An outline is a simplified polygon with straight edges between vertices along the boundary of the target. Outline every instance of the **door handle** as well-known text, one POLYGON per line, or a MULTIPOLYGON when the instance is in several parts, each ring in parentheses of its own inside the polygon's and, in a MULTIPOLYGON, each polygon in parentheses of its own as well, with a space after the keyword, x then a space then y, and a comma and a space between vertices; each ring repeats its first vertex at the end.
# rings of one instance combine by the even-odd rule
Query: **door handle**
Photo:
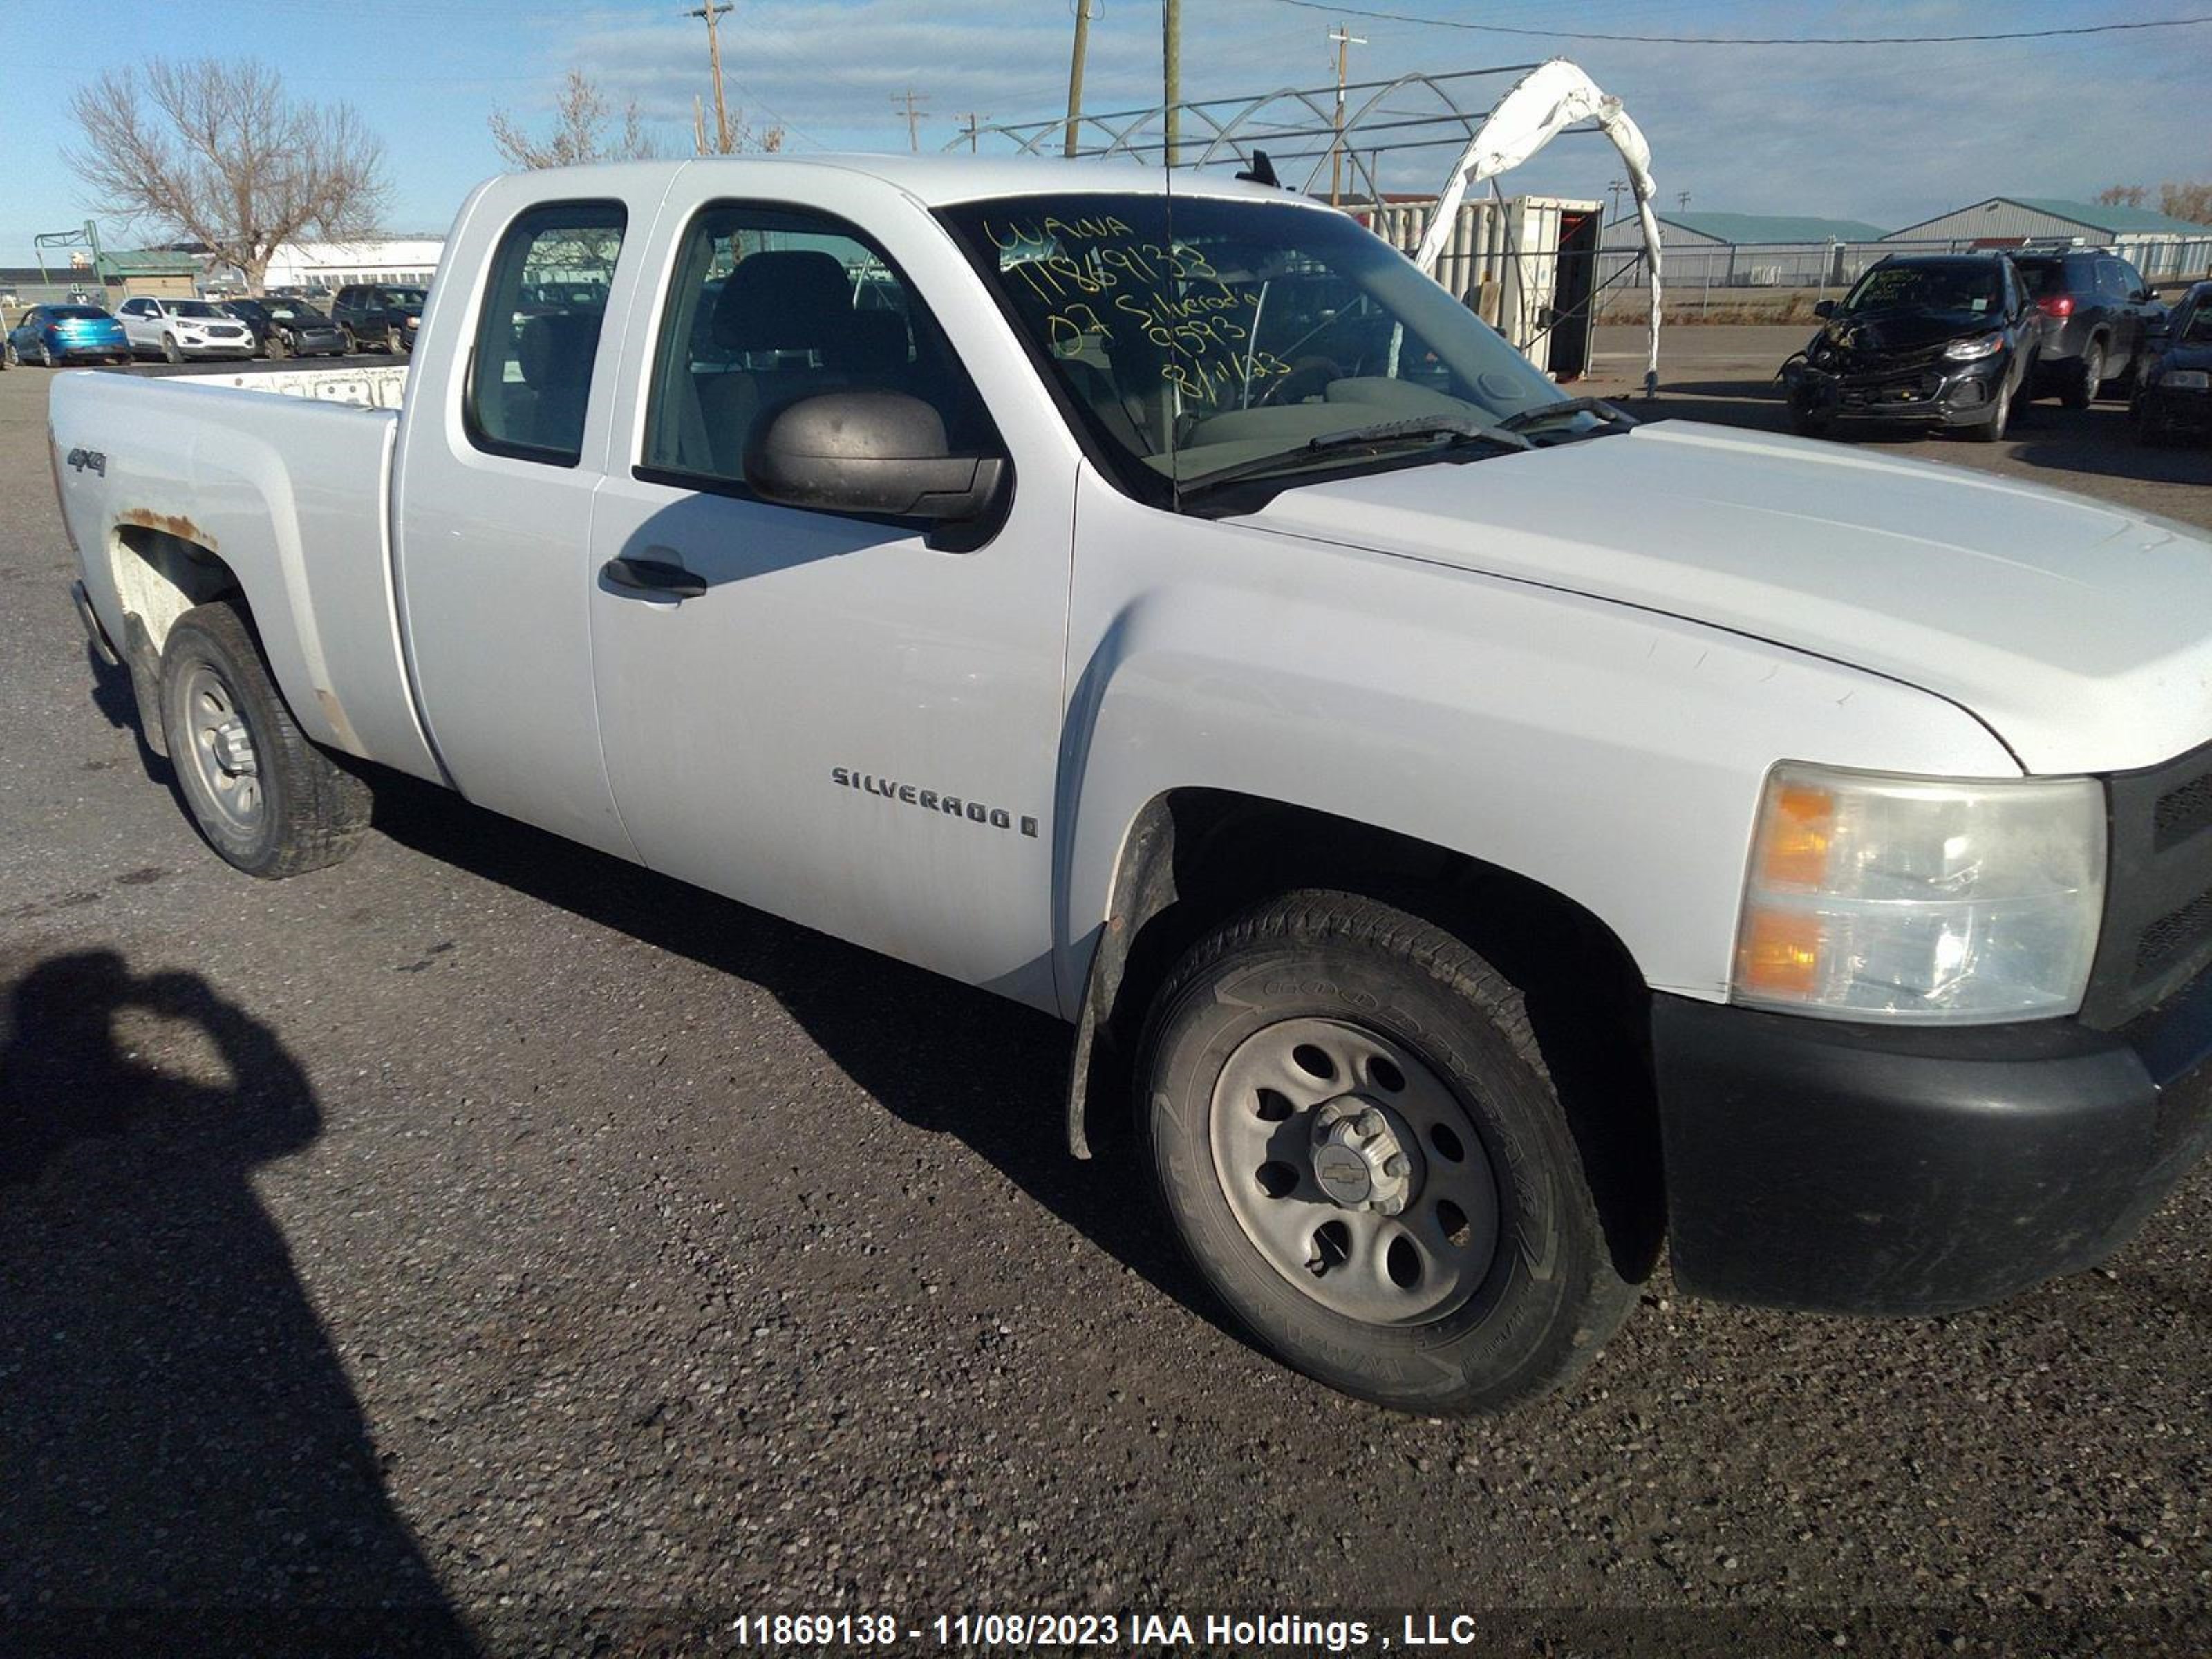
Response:
POLYGON ((703 596, 708 588, 704 579, 677 564, 659 561, 617 557, 609 560, 600 573, 612 586, 679 600, 703 596))

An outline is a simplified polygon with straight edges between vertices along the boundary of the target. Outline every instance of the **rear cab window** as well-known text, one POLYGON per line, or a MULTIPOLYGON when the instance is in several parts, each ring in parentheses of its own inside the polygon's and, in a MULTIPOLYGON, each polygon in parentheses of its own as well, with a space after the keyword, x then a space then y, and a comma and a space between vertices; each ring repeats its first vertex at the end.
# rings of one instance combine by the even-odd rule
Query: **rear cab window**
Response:
POLYGON ((578 465, 605 301, 626 228, 626 209, 616 201, 544 204, 523 214, 507 229, 489 265, 464 394, 464 424, 472 446, 484 452, 563 467, 578 465), (550 301, 542 296, 550 283, 559 296, 550 301))

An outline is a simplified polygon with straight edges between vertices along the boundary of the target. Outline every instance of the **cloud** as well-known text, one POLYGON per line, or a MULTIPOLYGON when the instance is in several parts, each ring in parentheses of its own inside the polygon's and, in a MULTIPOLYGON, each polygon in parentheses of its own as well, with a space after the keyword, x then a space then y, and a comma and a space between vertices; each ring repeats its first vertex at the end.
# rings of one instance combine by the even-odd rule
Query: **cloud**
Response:
MULTIPOLYGON (((1690 191, 1694 208, 1845 216, 1902 224, 1996 192, 2087 196, 2110 182, 2187 175, 2201 148, 2199 74, 2206 38, 2189 32, 1978 45, 1814 49, 1725 48, 1539 40, 1352 19, 1369 43, 1352 54, 1355 79, 1573 56, 1626 102, 1650 137, 1663 191, 1690 191)), ((1063 106, 1073 7, 994 0, 746 0, 722 29, 729 96, 755 125, 784 125, 793 149, 905 148, 906 131, 893 99, 911 86, 926 101, 922 149, 945 148, 969 111, 994 121, 1048 120, 1063 106)), ((703 25, 611 10, 538 24, 538 57, 550 78, 575 62, 665 125, 679 146, 690 128, 693 97, 708 95, 703 25)), ((1282 86, 1324 87, 1333 74, 1329 15, 1258 0, 1185 0, 1184 94, 1226 98, 1282 86)), ((1575 12, 1594 28, 1634 32, 1863 33, 1968 32, 2028 15, 1960 0, 1850 0, 1776 10, 1719 0, 1705 7, 1575 12)), ((1147 0, 1095 0, 1085 104, 1090 111, 1148 106, 1159 97, 1158 9, 1147 0)), ((1514 178, 1516 189, 1597 198, 1618 168, 1600 140, 1560 143, 1514 178)), ((1393 187, 1428 188, 1453 152, 1438 147, 1394 159, 1385 176, 1393 187)), ((1406 9, 1453 15, 1446 0, 1401 0, 1406 9)), ((1487 14, 1517 21, 1569 15, 1553 10, 1487 14)), ((2097 21, 2092 3, 2058 21, 2097 21)))

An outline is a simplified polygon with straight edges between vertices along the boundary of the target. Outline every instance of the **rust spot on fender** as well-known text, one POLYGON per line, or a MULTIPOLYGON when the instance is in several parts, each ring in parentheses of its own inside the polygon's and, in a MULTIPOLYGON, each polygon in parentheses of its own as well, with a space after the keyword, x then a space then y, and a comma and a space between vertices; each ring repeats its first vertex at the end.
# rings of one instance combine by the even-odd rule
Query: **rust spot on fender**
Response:
POLYGON ((149 509, 134 507, 124 509, 118 516, 120 525, 155 531, 195 544, 211 551, 217 550, 215 539, 185 515, 161 514, 149 509))

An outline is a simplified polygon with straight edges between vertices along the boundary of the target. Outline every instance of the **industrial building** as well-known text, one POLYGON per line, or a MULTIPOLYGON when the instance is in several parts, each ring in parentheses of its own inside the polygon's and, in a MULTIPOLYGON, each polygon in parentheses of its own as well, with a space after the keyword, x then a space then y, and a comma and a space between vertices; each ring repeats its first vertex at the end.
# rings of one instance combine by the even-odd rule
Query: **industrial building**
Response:
POLYGON ((2200 274, 2212 258, 2212 228, 2142 208, 2051 198, 1999 197, 1991 198, 1889 233, 1884 240, 1917 243, 1955 242, 1961 246, 2008 246, 2032 240, 2056 240, 2110 247, 2127 254, 2143 274, 2154 277, 2200 274))
POLYGON ((355 283, 398 283, 422 286, 431 281, 442 252, 443 237, 416 237, 349 243, 303 242, 283 244, 272 253, 265 280, 269 287, 337 287, 355 283))

